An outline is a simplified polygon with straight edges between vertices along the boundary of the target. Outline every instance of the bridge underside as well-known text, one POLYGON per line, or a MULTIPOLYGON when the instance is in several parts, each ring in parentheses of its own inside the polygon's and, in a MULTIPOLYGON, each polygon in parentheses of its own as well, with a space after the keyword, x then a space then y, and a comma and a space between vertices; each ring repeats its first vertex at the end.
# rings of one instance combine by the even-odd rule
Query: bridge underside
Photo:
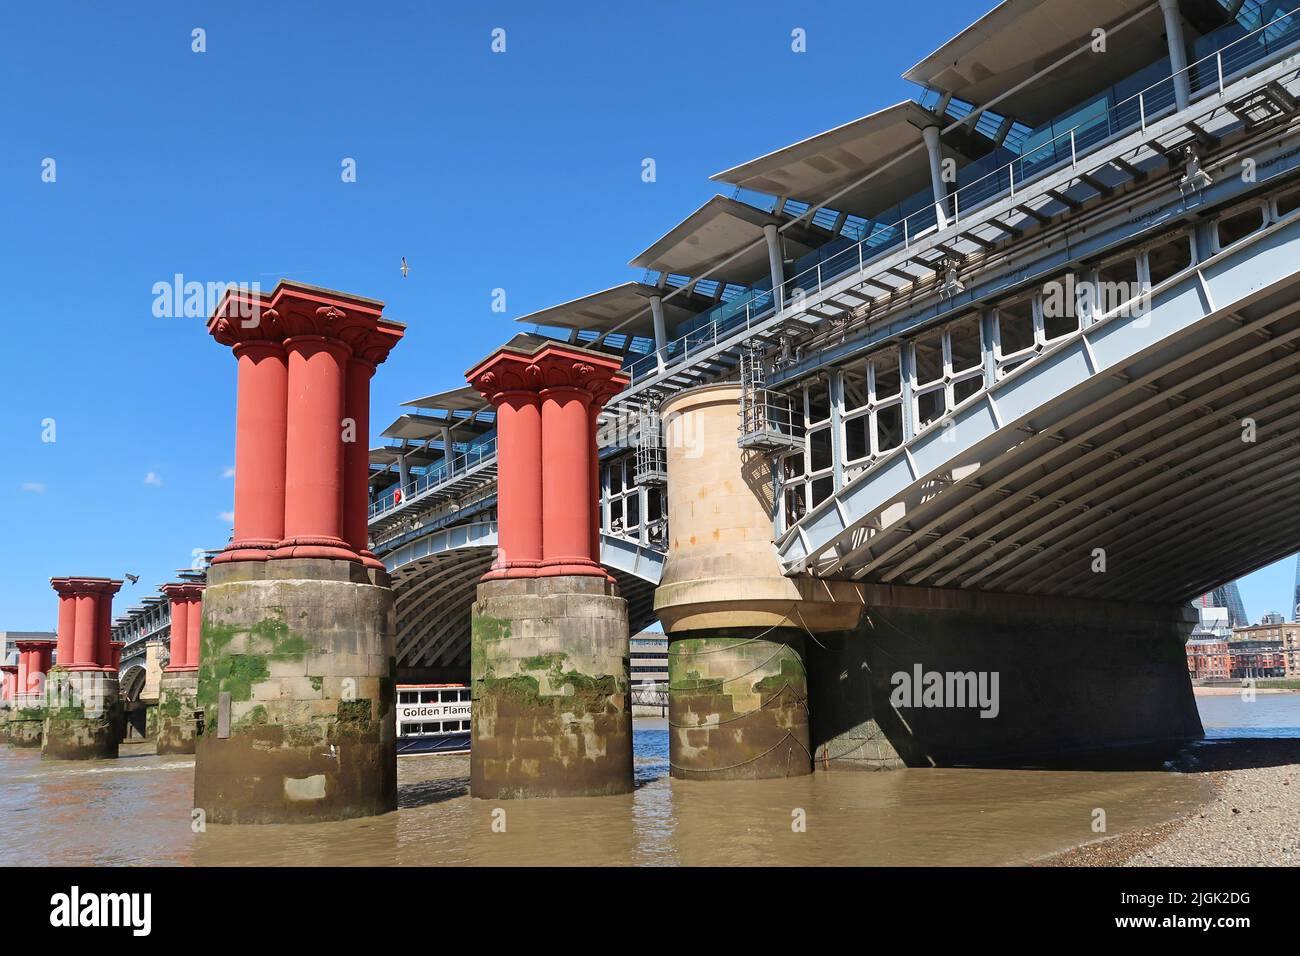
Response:
MULTIPOLYGON (((396 649, 399 676, 414 679, 438 675, 439 671, 462 672, 467 676, 470 659, 471 612, 480 578, 491 567, 496 545, 464 545, 429 554, 402 564, 391 571, 396 597, 397 634, 396 649)), ((618 583, 620 595, 627 600, 630 632, 635 633, 655 621, 653 606, 655 584, 620 569, 609 568, 618 583)))
POLYGON ((1261 240, 1247 265, 1213 264, 1159 295, 1146 316, 1085 332, 1044 359, 1039 369, 957 412, 948 435, 935 428, 853 484, 785 544, 787 564, 820 575, 875 583, 1167 604, 1177 604, 1295 551, 1300 527, 1300 275, 1293 274, 1299 236, 1294 224, 1261 240))

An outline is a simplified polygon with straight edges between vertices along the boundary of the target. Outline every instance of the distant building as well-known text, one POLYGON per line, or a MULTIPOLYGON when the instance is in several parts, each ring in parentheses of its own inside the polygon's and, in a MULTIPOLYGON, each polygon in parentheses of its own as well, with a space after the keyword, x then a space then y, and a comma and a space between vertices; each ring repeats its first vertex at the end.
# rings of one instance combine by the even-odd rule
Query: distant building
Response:
POLYGON ((1300 677, 1300 625, 1282 620, 1279 614, 1266 614, 1260 624, 1234 628, 1229 644, 1231 659, 1231 677, 1300 677))
POLYGON ((1244 605, 1237 585, 1234 581, 1213 590, 1197 599, 1194 603, 1198 608, 1223 608, 1227 610, 1231 627, 1244 626, 1249 624, 1244 605))
POLYGON ((1294 597, 1292 611, 1292 621, 1300 621, 1300 554, 1297 554, 1297 561, 1295 581, 1294 597))
POLYGON ((653 683, 665 690, 668 683, 668 644, 666 636, 657 632, 642 631, 630 638, 630 656, 631 684, 634 689, 648 683, 653 683))
POLYGON ((1228 641, 1220 638, 1211 637, 1190 639, 1186 645, 1186 652, 1190 677, 1194 680, 1225 680, 1230 677, 1231 667, 1228 641))
POLYGON ((1222 607, 1197 607, 1201 618, 1185 646, 1189 675, 1194 680, 1217 680, 1251 678, 1275 678, 1300 676, 1300 625, 1273 619, 1281 615, 1265 615, 1265 620, 1259 624, 1239 627, 1230 626, 1230 610, 1222 607))

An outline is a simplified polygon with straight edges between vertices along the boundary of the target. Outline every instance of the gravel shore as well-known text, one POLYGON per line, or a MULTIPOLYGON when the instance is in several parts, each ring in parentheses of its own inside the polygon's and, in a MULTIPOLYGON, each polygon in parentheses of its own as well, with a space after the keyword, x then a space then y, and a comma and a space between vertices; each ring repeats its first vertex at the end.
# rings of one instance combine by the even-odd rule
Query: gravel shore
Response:
POLYGON ((1291 739, 1216 741, 1193 748, 1174 765, 1173 772, 1209 773, 1214 792, 1206 805, 1179 819, 1078 847, 1057 856, 1039 861, 1040 866, 1300 866, 1300 740, 1291 739))

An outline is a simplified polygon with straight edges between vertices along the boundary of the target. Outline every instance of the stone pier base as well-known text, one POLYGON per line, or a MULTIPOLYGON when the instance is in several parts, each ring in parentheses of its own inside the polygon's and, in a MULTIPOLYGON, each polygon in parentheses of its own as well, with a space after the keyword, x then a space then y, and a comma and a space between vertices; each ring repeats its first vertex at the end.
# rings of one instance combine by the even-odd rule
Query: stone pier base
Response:
POLYGON ((1050 757, 1057 760, 1111 746, 1199 738, 1203 734, 1188 675, 1184 647, 1194 621, 1188 608, 903 587, 867 585, 861 591, 867 607, 857 630, 819 636, 809 653, 811 719, 816 770, 869 770, 908 766, 1010 764, 1050 757))
POLYGON ((342 560, 295 558, 218 564, 210 569, 204 594, 197 704, 202 713, 202 731, 196 739, 194 801, 208 823, 291 823, 342 819, 380 814, 396 809, 396 752, 393 594, 386 573, 342 560))
POLYGON ((43 709, 24 708, 16 711, 7 724, 7 741, 12 748, 40 748, 42 743, 45 717, 43 709))
POLYGON ((198 671, 164 671, 161 678, 157 711, 157 754, 194 754, 195 747, 198 671))
POLYGON ((472 619, 471 673, 473 708, 471 756, 471 794, 476 797, 505 798, 580 796, 628 793, 634 788, 629 672, 629 639, 626 602, 617 596, 616 587, 602 577, 576 575, 486 581, 479 584, 472 619))
POLYGON ((803 775, 811 772, 807 679, 804 666, 805 633, 791 628, 731 628, 691 631, 669 637, 669 734, 671 775, 677 778, 703 780, 757 779, 803 775))
POLYGON ((71 760, 116 758, 125 729, 124 717, 119 696, 119 682, 117 672, 91 671, 70 671, 55 667, 48 676, 45 687, 47 704, 41 748, 43 758, 71 760))

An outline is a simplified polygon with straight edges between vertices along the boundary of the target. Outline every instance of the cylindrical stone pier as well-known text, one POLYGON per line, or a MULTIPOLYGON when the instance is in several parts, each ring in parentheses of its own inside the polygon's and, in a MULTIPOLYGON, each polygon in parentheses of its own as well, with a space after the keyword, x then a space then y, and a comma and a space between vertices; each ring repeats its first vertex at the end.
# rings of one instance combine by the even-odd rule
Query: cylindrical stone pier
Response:
POLYGON ((654 604, 669 640, 669 715, 670 771, 673 777, 702 780, 751 779, 800 775, 812 772, 807 679, 804 663, 807 634, 855 627, 861 606, 810 601, 796 582, 782 575, 772 539, 773 513, 771 459, 738 448, 740 385, 723 383, 677 393, 663 404, 670 525, 669 551, 654 604))
MULTIPOLYGON (((273 436, 283 435, 278 488, 267 470, 258 480, 259 495, 235 495, 236 538, 246 533, 254 545, 226 551, 209 571, 201 605, 194 594, 173 596, 173 657, 196 669, 195 806, 209 823, 313 822, 379 814, 396 809, 395 660, 392 593, 386 571, 366 550, 366 490, 370 375, 402 336, 403 326, 382 317, 382 302, 283 281, 261 303, 264 321, 256 333, 262 355, 287 355, 285 387, 268 371, 263 415, 273 436), (184 651, 178 643, 179 616, 186 617, 184 651), (245 522, 242 509, 251 509, 255 522, 245 522)), ((209 333, 240 356, 236 476, 262 459, 258 430, 245 427, 245 330, 234 313, 234 299, 228 295, 209 322, 209 333)), ((183 676, 169 667, 163 683, 169 687, 183 676)))
POLYGON ((508 578, 481 581, 473 611, 471 674, 473 709, 471 752, 471 792, 474 797, 499 798, 586 796, 625 793, 632 789, 632 728, 628 666, 629 643, 626 601, 617 596, 616 586, 602 577, 575 575, 508 578))
POLYGON ((625 384, 617 362, 607 355, 552 343, 530 352, 505 346, 466 374, 469 380, 497 409, 499 480, 499 557, 479 585, 472 618, 471 678, 472 696, 471 795, 492 799, 600 795, 631 792, 633 784, 627 607, 610 576, 598 565, 598 539, 593 533, 597 495, 594 483, 593 419, 608 398, 625 384))

